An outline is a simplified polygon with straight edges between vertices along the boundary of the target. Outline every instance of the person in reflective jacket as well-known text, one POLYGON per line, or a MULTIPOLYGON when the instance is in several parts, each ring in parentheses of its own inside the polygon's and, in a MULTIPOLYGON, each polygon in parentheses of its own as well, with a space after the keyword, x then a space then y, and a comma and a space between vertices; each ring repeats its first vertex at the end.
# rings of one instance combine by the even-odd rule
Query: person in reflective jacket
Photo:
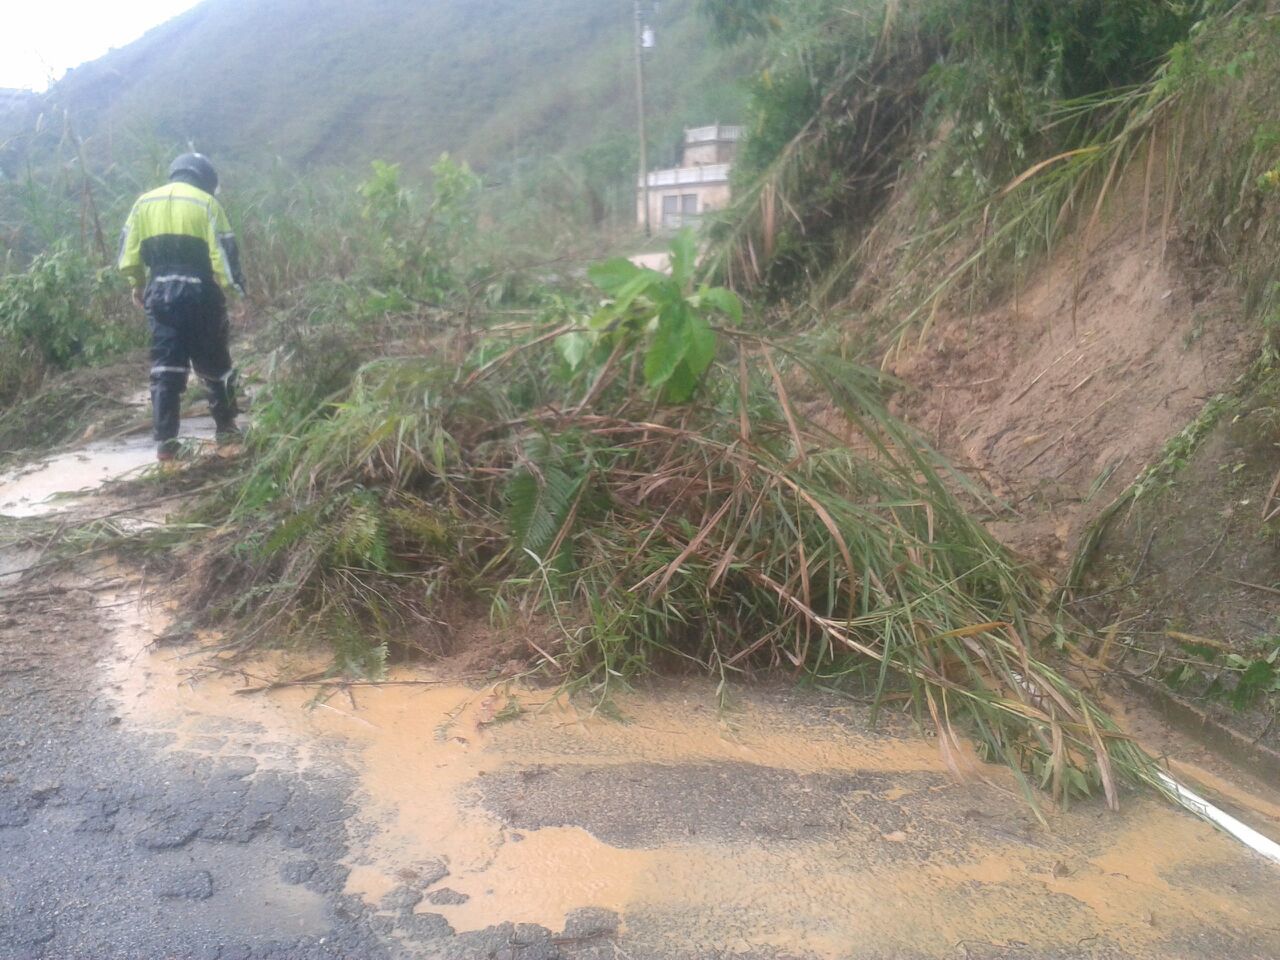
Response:
POLYGON ((195 152, 179 156, 170 167, 168 184, 142 195, 135 203, 122 233, 119 268, 133 287, 133 301, 146 311, 152 335, 150 383, 157 457, 162 461, 172 460, 176 453, 181 397, 186 388, 189 369, 193 368, 209 390, 210 405, 220 443, 237 437, 235 385, 236 375, 229 352, 229 325, 224 290, 231 289, 243 296, 245 287, 235 238, 223 207, 216 198, 219 177, 209 159, 195 152))

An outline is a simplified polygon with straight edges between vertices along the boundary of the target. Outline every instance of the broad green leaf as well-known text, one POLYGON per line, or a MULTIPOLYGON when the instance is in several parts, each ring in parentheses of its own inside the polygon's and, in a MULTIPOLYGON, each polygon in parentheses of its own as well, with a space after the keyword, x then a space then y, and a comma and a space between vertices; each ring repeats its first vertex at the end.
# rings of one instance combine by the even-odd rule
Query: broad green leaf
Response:
POLYGON ((688 344, 685 360, 694 376, 699 378, 714 360, 717 344, 717 336, 705 319, 697 315, 691 315, 685 325, 686 337, 688 344))
POLYGON ((683 287, 692 276, 696 265, 697 251, 696 235, 692 229, 686 227, 679 232, 672 241, 671 252, 672 277, 678 286, 683 287))
POLYGON ((685 356, 688 349, 688 339, 685 332, 687 317, 683 314, 678 313, 662 318, 646 356, 644 373, 646 382, 650 387, 657 387, 667 382, 685 356))
POLYGON ((611 303, 599 309, 587 319, 587 326, 594 331, 603 331, 616 321, 621 312, 616 309, 611 303))
POLYGON ((576 371, 590 352, 592 345, 590 337, 585 333, 573 332, 560 337, 556 340, 556 349, 571 369, 576 371))
POLYGON ((735 293, 722 287, 706 288, 700 292, 700 300, 703 305, 710 307, 730 317, 737 324, 741 324, 743 317, 743 309, 741 301, 735 293))
POLYGON ((624 311, 641 295, 655 288, 660 289, 668 282, 663 275, 651 270, 640 270, 638 274, 634 276, 614 292, 615 308, 619 312, 624 311))
POLYGON ((588 276, 592 283, 605 292, 613 295, 640 272, 641 268, 625 258, 614 258, 592 266, 588 270, 588 276))
POLYGON ((665 399, 672 403, 685 403, 693 396, 700 379, 690 370, 687 358, 679 363, 664 387, 665 399))

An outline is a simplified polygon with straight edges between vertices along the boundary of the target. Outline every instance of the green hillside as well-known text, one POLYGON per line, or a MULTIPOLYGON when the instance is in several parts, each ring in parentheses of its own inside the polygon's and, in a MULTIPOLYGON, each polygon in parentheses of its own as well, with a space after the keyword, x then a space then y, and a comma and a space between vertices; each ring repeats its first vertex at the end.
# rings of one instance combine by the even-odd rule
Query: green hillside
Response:
MULTIPOLYGON (((387 156, 413 165, 449 150, 483 166, 509 157, 537 157, 628 133, 633 125, 632 3, 621 0, 209 0, 131 44, 71 73, 50 95, 57 106, 68 108, 82 131, 155 141, 190 141, 207 152, 244 158, 271 156, 327 167, 387 156)), ((674 136, 681 124, 736 119, 742 108, 736 79, 750 57, 714 46, 692 0, 661 4, 658 49, 653 52, 652 105, 660 154, 674 151, 674 136)))

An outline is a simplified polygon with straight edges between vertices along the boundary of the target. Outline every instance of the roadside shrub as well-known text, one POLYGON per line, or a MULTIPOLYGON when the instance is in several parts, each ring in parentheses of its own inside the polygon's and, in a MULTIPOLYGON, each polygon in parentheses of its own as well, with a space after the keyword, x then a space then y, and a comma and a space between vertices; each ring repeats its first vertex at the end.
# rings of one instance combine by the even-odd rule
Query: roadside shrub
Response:
POLYGON ((414 192, 402 185, 400 165, 374 161, 371 176, 356 189, 365 202, 361 214, 370 229, 364 239, 368 252, 358 273, 370 284, 393 292, 389 296, 401 303, 416 301, 439 303, 465 292, 471 252, 475 243, 481 181, 465 162, 456 162, 444 153, 431 169, 432 183, 425 205, 414 192))
POLYGON ((0 278, 0 404, 5 404, 36 387, 47 373, 95 363, 144 344, 146 331, 140 315, 130 305, 123 281, 110 270, 96 270, 84 256, 62 245, 37 257, 26 271, 0 278))

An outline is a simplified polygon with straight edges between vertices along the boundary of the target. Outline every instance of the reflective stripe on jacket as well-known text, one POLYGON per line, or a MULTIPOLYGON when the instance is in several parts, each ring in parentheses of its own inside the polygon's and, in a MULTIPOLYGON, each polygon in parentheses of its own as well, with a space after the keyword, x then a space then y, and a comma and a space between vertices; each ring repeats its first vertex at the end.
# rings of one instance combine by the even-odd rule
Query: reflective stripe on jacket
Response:
POLYGON ((175 181, 147 193, 136 201, 122 233, 118 267, 136 289, 148 281, 172 279, 218 283, 244 294, 245 288, 235 237, 224 209, 215 197, 187 183, 175 181))

